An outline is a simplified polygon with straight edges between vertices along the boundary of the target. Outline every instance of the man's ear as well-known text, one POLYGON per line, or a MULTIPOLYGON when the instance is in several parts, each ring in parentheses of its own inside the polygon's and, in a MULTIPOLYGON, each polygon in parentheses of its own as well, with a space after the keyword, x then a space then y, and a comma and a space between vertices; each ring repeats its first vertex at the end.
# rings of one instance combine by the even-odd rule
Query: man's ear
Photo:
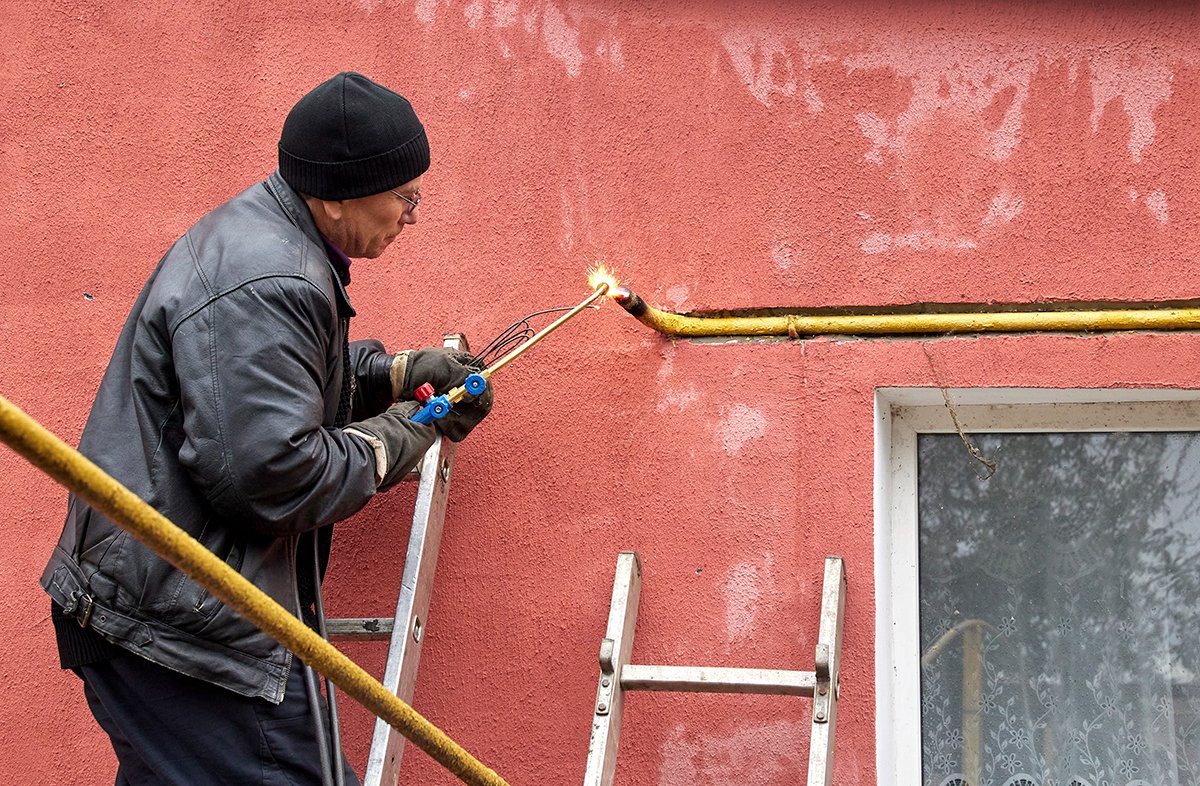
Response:
POLYGON ((323 211, 330 220, 335 222, 341 220, 344 214, 344 202, 340 200, 336 201, 323 200, 319 200, 323 211))
POLYGON ((331 223, 340 221, 344 214, 344 202, 324 200, 309 196, 303 196, 305 201, 319 226, 327 221, 331 223))

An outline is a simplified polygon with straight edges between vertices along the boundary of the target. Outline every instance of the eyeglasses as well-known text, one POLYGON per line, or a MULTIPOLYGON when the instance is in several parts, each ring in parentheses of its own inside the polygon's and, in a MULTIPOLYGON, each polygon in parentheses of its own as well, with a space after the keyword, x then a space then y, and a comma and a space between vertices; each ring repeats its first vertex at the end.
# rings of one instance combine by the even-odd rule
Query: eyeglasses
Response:
POLYGON ((390 190, 389 192, 405 202, 408 206, 403 213, 407 214, 418 207, 422 199, 420 189, 414 191, 411 198, 395 190, 390 190))

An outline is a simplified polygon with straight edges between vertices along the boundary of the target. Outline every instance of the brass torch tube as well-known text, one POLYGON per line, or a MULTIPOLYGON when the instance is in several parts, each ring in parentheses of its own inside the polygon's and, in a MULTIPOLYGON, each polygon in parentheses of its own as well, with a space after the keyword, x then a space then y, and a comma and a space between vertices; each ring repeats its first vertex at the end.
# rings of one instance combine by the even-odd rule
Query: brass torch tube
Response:
MULTIPOLYGON (((527 341, 514 349, 479 373, 486 379, 490 379, 491 375, 511 362, 530 349, 548 335, 601 297, 609 292, 609 283, 601 283, 592 294, 579 304, 538 332, 527 341)), ((459 386, 454 388, 446 395, 451 404, 458 403, 466 394, 466 386, 459 386)))
POLYGON ((286 647, 431 756, 463 782, 477 786, 508 786, 505 780, 473 756, 315 632, 183 530, 0 395, 0 440, 189 576, 232 609, 286 647))
POLYGON ((807 315, 795 314, 759 317, 696 317, 664 312, 649 306, 635 294, 621 288, 614 300, 643 323, 664 335, 675 337, 853 335, 873 336, 966 333, 1074 332, 1101 331, 1200 329, 1200 308, 1074 310, 1056 309, 1022 312, 893 314, 807 315))

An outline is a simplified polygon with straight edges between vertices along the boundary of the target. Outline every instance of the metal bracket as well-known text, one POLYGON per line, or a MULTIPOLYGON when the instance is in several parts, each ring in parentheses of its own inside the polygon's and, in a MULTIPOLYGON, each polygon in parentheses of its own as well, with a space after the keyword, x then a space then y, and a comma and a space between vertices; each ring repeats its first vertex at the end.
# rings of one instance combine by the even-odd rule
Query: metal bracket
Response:
POLYGON ((614 658, 615 650, 615 643, 613 639, 605 638, 601 643, 599 657, 601 672, 595 710, 595 715, 606 715, 610 714, 616 683, 614 658))
POLYGON ((816 647, 816 661, 815 665, 816 685, 814 694, 813 717, 813 723, 828 723, 829 710, 833 688, 831 687, 830 656, 828 644, 819 643, 816 647))

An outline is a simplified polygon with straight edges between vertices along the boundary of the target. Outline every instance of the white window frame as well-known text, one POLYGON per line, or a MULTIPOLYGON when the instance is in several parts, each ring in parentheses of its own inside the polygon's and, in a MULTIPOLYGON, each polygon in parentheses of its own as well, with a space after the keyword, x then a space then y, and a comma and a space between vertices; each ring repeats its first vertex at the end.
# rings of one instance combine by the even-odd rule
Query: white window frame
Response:
MULTIPOLYGON (((919 605, 916 473, 917 467, 917 435, 924 433, 956 433, 941 388, 878 388, 875 397, 875 467, 876 757, 878 786, 921 786, 921 749, 919 605)), ((974 388, 945 390, 965 433, 1009 433, 1059 431, 1200 431, 1200 390, 1162 389, 1094 389, 974 388)))

